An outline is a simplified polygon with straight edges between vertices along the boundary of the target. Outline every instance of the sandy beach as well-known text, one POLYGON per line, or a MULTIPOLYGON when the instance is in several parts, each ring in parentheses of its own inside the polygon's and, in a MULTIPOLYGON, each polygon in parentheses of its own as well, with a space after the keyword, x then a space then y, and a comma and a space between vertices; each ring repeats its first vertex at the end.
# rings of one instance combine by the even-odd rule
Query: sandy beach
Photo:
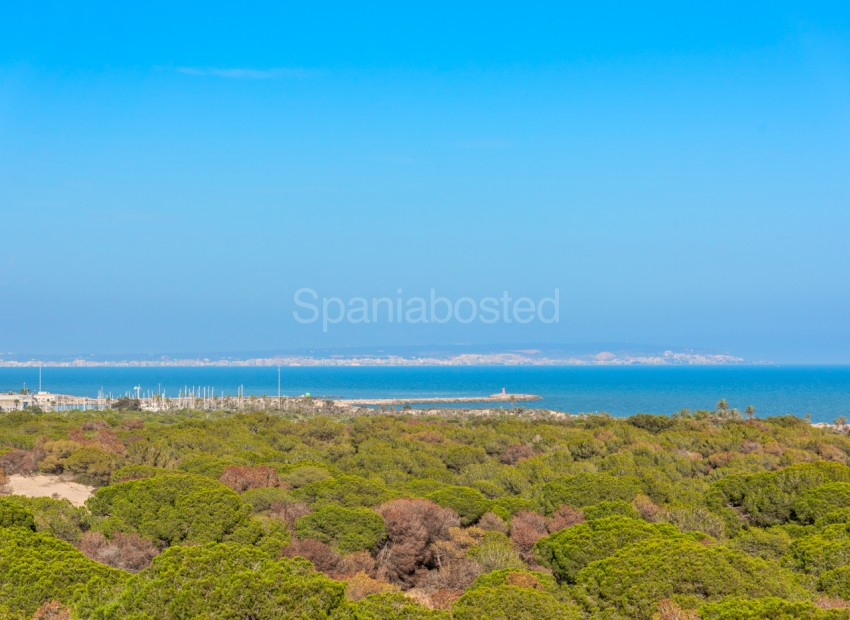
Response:
POLYGON ((53 497, 66 499, 75 506, 81 506, 92 494, 95 488, 71 481, 61 476, 49 475, 36 475, 32 476, 10 475, 8 479, 7 488, 9 494, 22 495, 32 497, 53 497))

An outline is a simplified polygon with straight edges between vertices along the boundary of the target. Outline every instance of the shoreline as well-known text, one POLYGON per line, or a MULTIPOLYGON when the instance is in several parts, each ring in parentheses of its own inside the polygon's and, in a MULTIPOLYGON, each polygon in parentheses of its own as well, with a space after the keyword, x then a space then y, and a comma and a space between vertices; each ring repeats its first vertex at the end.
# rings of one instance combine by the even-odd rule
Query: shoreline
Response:
POLYGON ((400 406, 418 404, 443 404, 486 403, 524 402, 542 400, 542 396, 531 394, 498 393, 487 396, 477 397, 433 397, 411 398, 371 398, 349 399, 334 399, 335 404, 346 406, 400 406))

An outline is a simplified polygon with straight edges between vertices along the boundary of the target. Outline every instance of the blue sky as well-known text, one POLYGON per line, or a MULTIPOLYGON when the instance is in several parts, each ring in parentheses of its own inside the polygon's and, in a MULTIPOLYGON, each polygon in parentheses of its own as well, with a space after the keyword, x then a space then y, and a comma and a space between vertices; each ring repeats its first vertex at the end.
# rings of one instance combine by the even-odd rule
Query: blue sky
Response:
POLYGON ((492 343, 636 342, 734 352, 756 360, 850 363, 850 4, 837 2, 705 3, 465 3, 358 3, 55 3, 7 3, 0 11, 0 351, 42 353, 164 353, 449 342, 492 343), (293 292, 303 286, 334 296, 425 295, 432 287, 448 296, 525 295, 536 298, 561 290, 559 324, 341 325, 329 332, 292 321, 293 292))

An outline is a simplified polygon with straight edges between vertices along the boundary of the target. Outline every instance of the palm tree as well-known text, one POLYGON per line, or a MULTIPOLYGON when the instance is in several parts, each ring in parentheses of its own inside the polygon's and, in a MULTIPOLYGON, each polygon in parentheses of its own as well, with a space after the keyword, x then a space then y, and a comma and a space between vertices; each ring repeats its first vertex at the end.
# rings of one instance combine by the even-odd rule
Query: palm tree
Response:
POLYGON ((729 407, 727 402, 725 399, 721 399, 717 404, 715 408, 714 414, 717 418, 724 419, 728 417, 729 411, 729 407))
POLYGON ((755 407, 752 405, 748 405, 746 408, 744 413, 748 420, 752 420, 755 416, 755 407))

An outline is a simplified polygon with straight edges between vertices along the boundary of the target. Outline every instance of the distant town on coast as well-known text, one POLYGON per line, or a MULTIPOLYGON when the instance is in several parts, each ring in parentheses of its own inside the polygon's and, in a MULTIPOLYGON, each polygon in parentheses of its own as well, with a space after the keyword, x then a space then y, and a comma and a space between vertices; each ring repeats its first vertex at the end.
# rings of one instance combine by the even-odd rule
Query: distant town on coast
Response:
POLYGON ((192 367, 220 366, 226 367, 279 366, 539 366, 712 365, 735 365, 752 363, 737 355, 691 350, 652 349, 646 346, 587 350, 574 347, 554 348, 498 348, 451 345, 444 347, 409 347, 390 350, 343 349, 335 351, 302 351, 235 354, 190 354, 167 356, 128 355, 124 356, 71 355, 65 356, 16 355, 12 353, 0 354, 0 367, 36 367, 40 366, 71 367, 151 367, 155 366, 192 367))

